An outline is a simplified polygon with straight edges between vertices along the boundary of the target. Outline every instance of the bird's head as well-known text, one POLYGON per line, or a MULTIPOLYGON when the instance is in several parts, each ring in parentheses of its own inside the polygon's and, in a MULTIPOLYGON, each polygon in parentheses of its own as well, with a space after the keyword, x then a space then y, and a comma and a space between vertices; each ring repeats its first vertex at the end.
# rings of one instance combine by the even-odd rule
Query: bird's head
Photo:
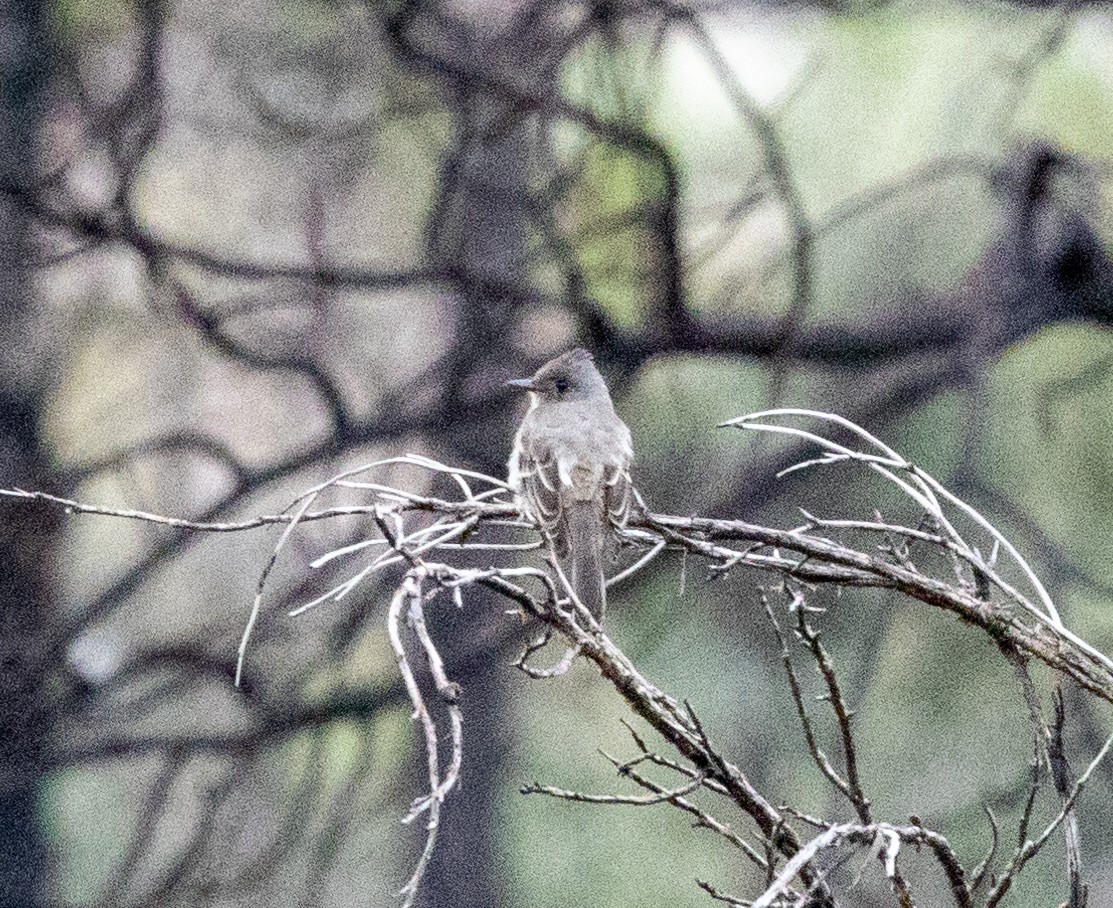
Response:
POLYGON ((581 347, 560 355, 545 364, 530 378, 510 380, 507 385, 529 391, 544 401, 563 401, 588 399, 601 394, 609 398, 606 386, 601 375, 594 364, 592 355, 581 347))

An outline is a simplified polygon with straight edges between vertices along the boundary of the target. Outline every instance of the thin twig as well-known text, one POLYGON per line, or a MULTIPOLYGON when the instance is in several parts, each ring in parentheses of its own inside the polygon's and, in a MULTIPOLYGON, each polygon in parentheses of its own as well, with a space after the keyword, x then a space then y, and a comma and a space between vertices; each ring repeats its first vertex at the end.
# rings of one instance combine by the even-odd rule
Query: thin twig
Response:
POLYGON ((852 712, 846 705, 831 659, 820 641, 819 633, 810 626, 805 617, 803 593, 795 589, 791 594, 790 610, 795 613, 797 620, 797 632, 812 654, 828 689, 828 699, 835 714, 843 748, 847 776, 842 789, 854 806, 862 823, 867 825, 873 822, 869 799, 865 796, 861 786, 857 762, 857 752, 851 727, 852 712))
POLYGON ((885 823, 864 824, 849 823, 830 826, 802 847, 786 864, 781 872, 759 897, 752 904, 752 908, 770 908, 786 890, 792 879, 820 852, 844 842, 858 846, 873 846, 880 838, 884 844, 884 865, 886 875, 892 883, 897 874, 896 860, 900 844, 927 845, 936 857, 950 882, 952 895, 958 908, 971 908, 972 904, 962 868, 948 842, 942 836, 922 826, 897 826, 885 823))
POLYGON ((700 889, 706 892, 713 899, 738 908, 745 908, 750 905, 750 902, 720 891, 710 883, 697 877, 696 882, 700 889))
MULTIPOLYGON (((828 780, 857 807, 858 803, 850 784, 839 774, 818 744, 804 702, 799 681, 793 666, 789 649, 764 590, 761 590, 761 601, 774 632, 781 647, 781 659, 785 669, 790 689, 799 719, 804 732, 806 742, 813 761, 828 780)), ((866 818, 864 822, 872 822, 866 818)))
POLYGON ((590 794, 534 783, 522 785, 518 790, 522 795, 541 794, 564 800, 586 803, 607 805, 650 806, 672 801, 692 792, 702 786, 704 778, 699 776, 674 789, 663 789, 656 793, 642 796, 634 795, 590 794))
POLYGON ((1075 803, 1087 784, 1093 772, 1106 756, 1113 744, 1112 734, 1075 783, 1062 808, 1036 839, 1032 840, 1027 839, 1018 847, 1009 863, 987 896, 986 908, 994 908, 1007 893, 1019 873, 1030 859, 1039 853, 1049 838, 1071 814, 1075 803))
POLYGON ((990 846, 985 856, 971 872, 970 892, 975 895, 982 883, 987 877, 987 873, 996 855, 999 843, 999 827, 996 817, 988 805, 983 805, 983 809, 987 817, 991 832, 991 839, 990 846))

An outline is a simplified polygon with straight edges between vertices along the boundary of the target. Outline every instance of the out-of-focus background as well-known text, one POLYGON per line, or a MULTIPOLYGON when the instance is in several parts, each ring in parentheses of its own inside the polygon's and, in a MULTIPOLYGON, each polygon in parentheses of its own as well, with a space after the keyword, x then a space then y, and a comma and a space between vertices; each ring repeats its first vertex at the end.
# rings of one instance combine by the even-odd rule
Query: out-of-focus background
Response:
MULTIPOLYGON (((575 344, 592 349, 636 442, 636 482, 654 509, 796 525, 799 511, 868 518, 879 505, 915 525, 916 517, 855 470, 774 477, 798 450, 714 428, 717 421, 772 406, 809 406, 851 416, 980 507, 1029 556, 1076 632, 1113 651, 1113 249, 1113 11, 1104 3, 735 2, 410 0, 386 4, 316 0, 5 0, 0 6, 0 306, 0 486, 42 489, 76 499, 214 521, 272 512, 340 469, 409 450, 501 475, 523 401, 501 386, 575 344)), ((421 786, 424 756, 383 630, 390 577, 295 619, 286 612, 326 591, 349 566, 308 570, 314 557, 369 533, 365 519, 303 526, 282 551, 237 691, 230 674, 257 580, 280 531, 206 535, 4 501, 1 505, 0 903, 6 906, 392 906, 422 844, 422 831, 398 823, 421 786)), ((450 673, 464 686, 466 762, 421 899, 426 906, 713 905, 693 879, 753 880, 740 855, 666 808, 591 808, 518 795, 523 781, 605 792, 621 785, 597 750, 630 755, 625 707, 587 666, 541 684, 509 666, 529 631, 491 599, 430 610, 450 673)), ((1031 738, 1016 678, 983 635, 894 595, 848 591, 814 596, 856 720, 865 790, 885 817, 922 816, 973 865, 990 840, 983 805, 1014 825, 1025 798, 1031 738)), ((670 557, 611 596, 608 630, 651 679, 694 705, 725 750, 772 800, 843 812, 807 757, 754 574, 710 585, 697 567, 670 557)), ((1113 772, 1103 768, 1085 795, 1081 832, 1092 907, 1113 903, 1113 772)), ((1068 687, 1068 750, 1083 767, 1110 728, 1110 716, 1068 687)), ((1061 852, 1056 845, 1005 903, 1036 908, 1065 899, 1061 852)), ((878 872, 854 890, 860 906, 894 904, 878 872)), ((921 904, 943 904, 944 881, 927 879, 921 904)), ((416 472, 384 469, 381 480, 423 487, 416 472)))

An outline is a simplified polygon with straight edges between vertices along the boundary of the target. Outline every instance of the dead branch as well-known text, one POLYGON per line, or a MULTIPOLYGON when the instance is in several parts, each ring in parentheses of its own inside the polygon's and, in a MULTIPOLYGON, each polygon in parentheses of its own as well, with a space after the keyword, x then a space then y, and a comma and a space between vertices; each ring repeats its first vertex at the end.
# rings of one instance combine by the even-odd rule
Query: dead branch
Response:
MULTIPOLYGON (((411 455, 349 469, 300 495, 285 512, 236 523, 216 524, 77 502, 43 493, 11 490, 0 494, 58 504, 75 513, 134 519, 192 532, 233 532, 280 524, 284 528, 258 582, 253 608, 240 647, 240 665, 264 599, 266 581, 286 541, 303 521, 369 516, 376 533, 319 556, 313 567, 368 557, 348 578, 292 613, 342 598, 370 578, 388 572, 400 577, 387 616, 388 636, 425 742, 429 790, 415 801, 404 822, 426 816, 426 845, 402 894, 410 906, 436 844, 443 804, 457 784, 464 750, 459 687, 451 681, 428 626, 424 607, 441 591, 461 606, 468 590, 482 587, 506 597, 520 616, 542 627, 515 664, 533 679, 559 676, 579 656, 592 663, 638 716, 678 754, 680 759, 655 754, 631 727, 640 754, 631 761, 608 760, 648 794, 587 794, 554 786, 526 785, 521 791, 597 805, 672 805, 738 847, 766 877, 765 890, 752 905, 834 905, 830 877, 835 865, 816 860, 822 852, 847 845, 875 849, 899 905, 911 906, 914 899, 896 860, 903 845, 928 848, 944 872, 957 908, 968 908, 996 853, 997 826, 990 813, 993 843, 987 856, 969 875, 943 836, 918 824, 903 826, 876 821, 861 785, 851 712, 802 594, 787 589, 795 634, 817 664, 838 729, 845 769, 840 773, 818 745, 784 636, 767 600, 766 610, 779 641, 789 685, 814 763, 858 813, 858 823, 833 823, 790 807, 777 808, 712 740, 690 703, 678 701, 648 679, 576 600, 557 564, 460 567, 442 558, 468 550, 506 559, 538 549, 537 538, 508 542, 507 534, 532 534, 499 479, 411 455), (451 477, 460 491, 457 499, 434 497, 361 478, 375 467, 404 463, 451 477), (410 627, 448 717, 449 765, 441 767, 441 730, 412 669, 402 624, 410 627), (742 836, 691 798, 699 789, 730 802, 754 823, 764 856, 742 836), (334 488, 367 493, 367 505, 309 510, 334 488), (553 640, 564 642, 564 657, 550 669, 534 669, 526 661, 553 640), (635 769, 641 762, 662 766, 685 778, 677 787, 662 786, 635 769), (805 843, 792 826, 797 819, 821 831, 805 843)), ((702 559, 711 574, 723 577, 739 566, 761 569, 794 581, 897 590, 918 601, 949 611, 990 634, 1017 668, 1042 749, 1061 770, 1056 777, 1063 809, 1034 841, 1026 834, 1040 788, 1039 751, 1013 857, 987 894, 987 908, 998 904, 1026 864, 1062 824, 1071 829, 1074 805, 1112 738, 1068 792, 1060 741, 1044 727, 1025 661, 1033 656, 1105 700, 1113 702, 1113 661, 1069 630, 1036 575, 1013 546, 977 512, 868 433, 840 418, 803 411, 780 411, 743 418, 741 424, 808 438, 826 452, 802 466, 857 461, 897 485, 916 507, 910 523, 811 518, 805 527, 783 530, 732 520, 638 512, 625 530, 625 539, 641 552, 612 583, 637 575, 666 549, 702 559), (805 431, 756 422, 764 417, 802 415, 836 422, 879 452, 858 451, 805 431), (894 538, 936 548, 955 563, 956 575, 945 579, 920 570, 894 538), (855 546, 820 534, 833 529, 870 538, 882 533, 888 544, 855 546), (1005 578, 997 564, 998 549, 1010 555, 1030 593, 1005 578), (994 554, 984 559, 975 534, 985 535, 994 554), (924 512, 934 532, 923 530, 924 512)))

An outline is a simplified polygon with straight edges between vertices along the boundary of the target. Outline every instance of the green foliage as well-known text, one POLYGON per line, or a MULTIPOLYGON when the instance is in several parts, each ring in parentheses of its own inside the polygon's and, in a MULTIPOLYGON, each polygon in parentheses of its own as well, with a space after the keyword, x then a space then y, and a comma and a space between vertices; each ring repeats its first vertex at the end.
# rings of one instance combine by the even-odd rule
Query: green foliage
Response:
POLYGON ((337 5, 326 0, 280 0, 276 14, 273 21, 283 42, 291 42, 307 46, 311 46, 321 41, 334 37, 337 30, 344 27, 344 17, 338 13, 337 5))
MULTIPOLYGON (((1113 354, 1110 337, 1077 324, 1045 331, 1004 358, 992 371, 993 406, 983 465, 986 481, 1014 502, 1023 502, 1022 508, 1078 566, 1108 565, 1113 557, 1113 540, 1108 531, 1108 516, 1113 510, 1113 492, 1107 479, 1113 466, 1108 439, 1112 429, 1107 398, 1113 387, 1108 365, 1113 354)), ((1107 571, 1102 571, 1108 581, 1113 579, 1107 571)))
POLYGON ((136 772, 134 767, 120 765, 111 769, 95 767, 68 770, 53 775, 42 791, 40 812, 47 841, 59 861, 52 883, 58 888, 55 896, 61 905, 89 903, 97 897, 108 880, 115 864, 124 857, 138 811, 138 793, 135 788, 136 772))
POLYGON ((581 176, 570 189, 564 211, 571 225, 572 254, 583 273, 586 293, 602 305, 608 316, 624 327, 633 328, 644 323, 646 301, 658 294, 652 276, 659 253, 653 231, 643 227, 644 219, 657 220, 666 200, 666 178, 659 163, 621 147, 595 140, 582 145, 575 155, 581 176))
POLYGON ((106 40, 121 36, 134 27, 138 15, 134 0, 53 0, 50 6, 53 23, 58 34, 64 41, 89 38, 99 40, 106 40))
POLYGON ((1062 145, 1068 151, 1101 159, 1108 157, 1113 144, 1113 122, 1109 116, 1113 101, 1113 83, 1108 70, 1108 34, 1097 21, 1085 19, 1075 25, 1061 50, 1042 67, 1017 115, 1016 128, 1021 134, 1030 133, 1045 135, 1062 145))

